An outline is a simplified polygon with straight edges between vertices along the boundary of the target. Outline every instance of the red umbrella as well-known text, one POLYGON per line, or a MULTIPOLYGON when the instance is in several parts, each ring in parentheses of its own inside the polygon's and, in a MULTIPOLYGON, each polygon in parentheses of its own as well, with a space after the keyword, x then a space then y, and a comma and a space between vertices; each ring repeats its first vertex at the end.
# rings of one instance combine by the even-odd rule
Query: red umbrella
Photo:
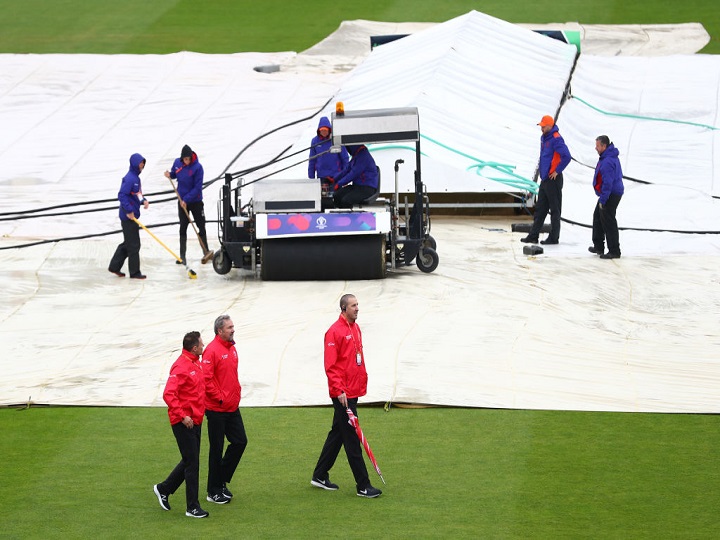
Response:
POLYGON ((359 423, 358 419, 349 407, 346 409, 349 419, 348 423, 355 429, 356 433, 375 469, 384 484, 386 484, 381 471, 379 467, 367 440, 366 440, 359 423))

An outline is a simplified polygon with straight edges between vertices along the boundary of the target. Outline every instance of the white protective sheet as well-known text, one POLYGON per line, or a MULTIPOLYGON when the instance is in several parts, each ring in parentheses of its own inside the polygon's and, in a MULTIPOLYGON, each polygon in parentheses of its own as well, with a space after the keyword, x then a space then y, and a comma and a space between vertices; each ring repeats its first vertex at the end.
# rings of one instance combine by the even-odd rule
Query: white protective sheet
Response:
MULTIPOLYGON (((595 200, 589 184, 595 160, 593 138, 604 131, 618 143, 626 174, 654 183, 631 184, 617 214, 621 225, 643 228, 717 231, 717 131, 709 128, 609 116, 580 102, 579 98, 601 110, 634 115, 669 114, 672 119, 717 125, 717 58, 695 56, 653 59, 594 58, 583 55, 573 77, 573 98, 562 109, 558 122, 577 161, 566 170, 564 217, 561 243, 537 258, 527 258, 508 220, 434 218, 432 232, 441 258, 438 270, 426 276, 411 266, 375 282, 270 283, 236 270, 223 277, 199 263, 200 252, 190 231, 188 259, 199 278, 191 281, 163 248, 144 234, 141 256, 146 282, 115 278, 105 270, 120 235, 0 251, 0 338, 6 345, 1 361, 0 405, 27 402, 81 405, 162 406, 162 389, 185 332, 198 329, 209 342, 215 316, 229 312, 236 323, 244 406, 314 405, 328 402, 322 359, 322 334, 338 315, 337 300, 346 291, 358 295, 370 377, 367 400, 486 407, 631 411, 720 412, 717 313, 720 302, 720 244, 717 234, 621 231, 623 259, 603 262, 588 254, 590 217, 595 200), (674 83, 663 72, 679 69, 692 83, 669 92, 658 91, 674 83)), ((208 178, 219 176, 248 142, 279 125, 312 115, 337 92, 350 105, 390 107, 419 103, 422 130, 486 160, 514 164, 517 170, 529 171, 537 158, 539 115, 553 113, 566 79, 537 83, 538 62, 561 78, 569 74, 566 46, 480 14, 472 13, 376 50, 358 70, 349 73, 353 55, 333 57, 322 46, 307 54, 170 55, 164 56, 0 55, 0 122, 10 128, 0 132, 0 213, 96 199, 114 199, 130 153, 140 151, 149 159, 143 178, 146 194, 170 189, 162 174, 186 142, 197 150, 208 178), (256 73, 254 65, 284 65, 278 73, 256 73), (406 83, 416 73, 419 90, 406 83)), ((0 221, 0 249, 38 240, 118 230, 115 202, 108 211, 38 219, 0 221)), ((231 166, 233 171, 266 161, 288 146, 307 143, 318 116, 263 140, 231 166)), ((455 190, 462 167, 435 148, 422 167, 430 191, 455 190)), ((155 202, 168 195, 154 197, 141 219, 149 225, 177 220, 175 203, 155 202)), ((173 250, 178 246, 175 226, 153 229, 173 250)), ((218 183, 205 190, 206 211, 213 220, 218 183)), ((210 247, 219 247, 209 224, 210 247)))

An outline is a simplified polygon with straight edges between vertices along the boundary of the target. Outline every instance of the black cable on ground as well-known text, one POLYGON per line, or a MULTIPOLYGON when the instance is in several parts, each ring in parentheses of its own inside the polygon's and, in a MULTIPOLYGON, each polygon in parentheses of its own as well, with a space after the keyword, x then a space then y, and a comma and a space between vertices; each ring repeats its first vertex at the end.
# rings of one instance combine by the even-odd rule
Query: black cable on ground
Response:
MULTIPOLYGON (((93 238, 122 233, 122 229, 112 231, 78 236, 49 239, 23 244, 19 244, 11 246, 4 246, 0 247, 0 250, 5 250, 23 248, 46 244, 67 241, 93 238)), ((178 225, 179 221, 173 222, 149 225, 146 225, 147 229, 178 225)), ((209 221, 205 223, 216 223, 216 221, 209 221)))
MULTIPOLYGON (((117 198, 69 203, 40 208, 0 213, 0 221, 13 221, 23 219, 64 216, 68 215, 118 210, 117 198), (89 209, 80 211, 45 213, 52 210, 96 204, 113 203, 117 204, 113 206, 89 209)), ((323 110, 332 100, 334 96, 326 101, 318 110, 311 115, 282 125, 257 137, 249 143, 230 161, 221 174, 203 184, 203 190, 224 177, 229 168, 250 148, 263 138, 288 127, 310 120, 323 110)), ((0 250, 21 248, 56 242, 85 239, 110 235, 120 233, 121 229, 114 231, 71 237, 44 240, 30 243, 1 247, 0 250)), ((307 151, 312 147, 304 149, 284 157, 280 157, 292 147, 288 146, 274 158, 267 162, 233 174, 235 177, 254 172, 282 160, 307 151)), ((174 190, 164 190, 145 194, 149 198, 165 195, 175 195, 174 190)), ((176 196, 151 201, 153 205, 177 200, 176 196)), ((162 224, 148 225, 147 228, 161 227, 180 223, 179 222, 162 224)), ((277 172, 298 165, 295 164, 277 172)), ((211 223, 215 221, 207 221, 211 223)))
MULTIPOLYGON (((668 233, 685 234, 694 234, 709 235, 720 234, 720 230, 714 231, 693 231, 669 229, 642 228, 630 227, 620 227, 619 225, 618 230, 660 233, 664 232, 668 233)), ((592 229, 592 225, 578 222, 562 217, 560 221, 585 228, 592 229)))

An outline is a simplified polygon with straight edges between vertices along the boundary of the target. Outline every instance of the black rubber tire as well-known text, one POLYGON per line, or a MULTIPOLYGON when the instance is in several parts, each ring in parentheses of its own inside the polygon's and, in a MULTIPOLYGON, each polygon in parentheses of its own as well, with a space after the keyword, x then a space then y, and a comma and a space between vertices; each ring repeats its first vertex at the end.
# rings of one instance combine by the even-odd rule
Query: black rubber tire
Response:
POLYGON ((228 254, 221 249, 220 249, 215 252, 212 260, 213 268, 218 274, 223 275, 229 273, 232 267, 232 262, 228 254))
POLYGON ((429 247, 423 247, 416 257, 416 265, 423 273, 431 273, 439 266, 439 256, 433 248, 429 247))

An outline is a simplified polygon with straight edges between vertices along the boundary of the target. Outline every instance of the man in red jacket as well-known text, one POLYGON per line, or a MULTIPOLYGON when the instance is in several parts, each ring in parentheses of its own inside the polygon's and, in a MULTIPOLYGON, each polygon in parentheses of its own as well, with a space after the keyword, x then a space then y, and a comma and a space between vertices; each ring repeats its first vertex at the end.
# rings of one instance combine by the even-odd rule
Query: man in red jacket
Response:
POLYGON ((354 428, 350 425, 346 408, 350 408, 357 417, 357 400, 367 392, 367 375, 364 358, 361 332, 356 320, 359 312, 358 301, 354 295, 346 294, 340 298, 340 316, 325 334, 324 343, 324 364, 329 386, 329 392, 334 408, 333 422, 313 474, 311 485, 328 490, 337 490, 338 486, 330 481, 329 473, 343 445, 356 482, 357 496, 372 498, 379 496, 382 492, 371 485, 362 453, 362 449, 354 428))
POLYGON ((238 356, 234 340, 234 325, 229 315, 221 315, 214 322, 215 339, 206 347, 202 360, 203 370, 205 378, 206 406, 206 415, 208 422, 209 452, 208 465, 207 500, 219 504, 227 504, 234 496, 227 487, 233 476, 247 445, 247 440, 243 420, 239 410, 239 404, 241 397, 241 388, 238 377, 238 356), (223 457, 223 450, 225 437, 229 443, 223 457))
POLYGON ((164 400, 168 406, 168 414, 174 435, 182 458, 164 482, 154 485, 153 489, 163 510, 170 511, 168 497, 176 491, 184 481, 186 486, 186 517, 205 518, 210 514, 201 508, 198 501, 199 479, 199 462, 201 435, 201 426, 205 409, 205 383, 200 358, 204 347, 200 332, 188 332, 184 337, 182 353, 172 366, 163 395, 164 400))

